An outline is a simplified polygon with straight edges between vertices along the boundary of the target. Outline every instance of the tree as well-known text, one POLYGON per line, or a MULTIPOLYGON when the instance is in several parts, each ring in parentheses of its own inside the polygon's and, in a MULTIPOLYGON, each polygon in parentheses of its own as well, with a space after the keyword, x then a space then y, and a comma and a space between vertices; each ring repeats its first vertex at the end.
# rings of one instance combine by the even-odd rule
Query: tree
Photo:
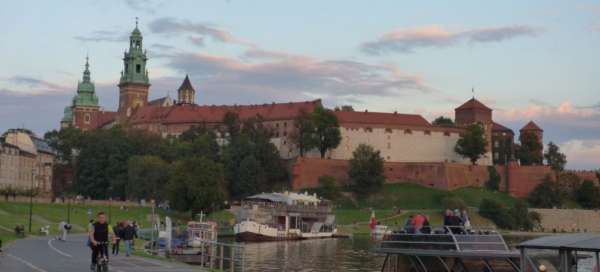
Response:
POLYGON ((596 208, 600 208, 600 190, 593 182, 589 180, 585 180, 576 190, 575 194, 577 203, 581 205, 584 208, 591 209, 596 208))
POLYGON ((442 126, 453 126, 455 125, 452 119, 447 117, 442 116, 438 116, 432 123, 433 125, 442 126))
POLYGON ((262 188, 264 188, 265 180, 265 175, 263 169, 257 159, 252 155, 248 155, 240 162, 239 169, 239 177, 237 186, 233 187, 234 191, 230 192, 234 195, 238 196, 243 197, 255 194, 262 188))
POLYGON ((534 207, 539 208, 548 208, 561 207, 566 197, 565 196, 566 194, 559 184, 559 183, 551 180, 550 176, 546 176, 544 181, 535 187, 533 191, 530 192, 527 199, 530 204, 534 207))
POLYGON ((169 164, 157 156, 152 156, 147 155, 143 156, 132 156, 128 161, 128 175, 127 194, 128 198, 139 199, 153 199, 159 201, 165 199, 165 195, 164 188, 169 179, 169 164))
POLYGON ((457 142, 455 148, 455 152, 464 157, 469 158, 472 164, 476 165, 477 160, 485 154, 486 150, 487 142, 485 138, 483 125, 478 124, 472 124, 466 128, 465 132, 461 134, 460 138, 457 142))
POLYGON ((336 115, 331 111, 319 106, 313 111, 312 116, 312 121, 315 128, 316 141, 315 145, 318 149, 322 158, 324 158, 327 151, 333 149, 337 147, 341 141, 341 134, 339 128, 339 124, 336 115))
POLYGON ((318 181, 319 185, 316 190, 319 195, 324 198, 330 200, 334 201, 338 199, 341 195, 341 191, 337 184, 335 177, 326 175, 325 176, 321 176, 318 181))
POLYGON ((224 118, 223 122, 225 127, 225 131, 229 136, 230 139, 237 137, 240 131, 241 122, 238 114, 233 112, 227 112, 224 117, 224 118))
POLYGON ((489 178, 485 185, 488 190, 494 191, 498 191, 501 179, 500 175, 499 174, 494 166, 489 166, 488 168, 489 178))
POLYGON ((294 141, 299 150, 301 158, 303 157, 306 151, 316 146, 317 140, 315 136, 315 128, 311 118, 310 114, 303 110, 302 110, 298 116, 295 119, 294 125, 296 129, 294 134, 291 135, 292 140, 294 141))
POLYGON ((50 147, 51 147, 57 151, 57 160, 65 164, 72 165, 73 161, 73 154, 78 150, 81 145, 81 140, 84 134, 82 131, 76 128, 64 128, 59 131, 53 130, 45 133, 44 138, 48 143, 50 147))
POLYGON ((380 155, 380 151, 375 151, 370 145, 360 144, 353 153, 353 157, 349 162, 349 170, 348 174, 351 182, 351 189, 360 197, 364 197, 371 193, 378 191, 382 186, 385 180, 383 173, 383 159, 380 155))
POLYGON ((563 171, 565 166, 567 162, 566 157, 566 155, 560 152, 559 147, 552 142, 548 143, 548 148, 546 153, 544 153, 544 158, 545 158, 548 165, 554 170, 558 172, 563 171))
POLYGON ((222 165, 204 157, 193 157, 180 160, 174 163, 167 186, 168 197, 171 205, 174 209, 181 211, 190 211, 192 216, 201 212, 206 212, 208 213, 221 208, 225 199, 225 184, 222 165))
POLYGON ((543 161, 543 156, 542 154, 543 146, 539 139, 534 132, 529 131, 525 131, 521 136, 521 142, 520 146, 517 150, 516 154, 522 165, 541 165, 543 161))

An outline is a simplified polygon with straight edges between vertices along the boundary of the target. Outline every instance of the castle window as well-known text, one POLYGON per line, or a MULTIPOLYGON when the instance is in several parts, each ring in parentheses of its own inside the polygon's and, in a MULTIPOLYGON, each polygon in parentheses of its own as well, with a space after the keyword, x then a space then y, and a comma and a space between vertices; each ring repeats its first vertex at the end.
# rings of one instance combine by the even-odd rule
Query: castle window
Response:
POLYGON ((427 130, 425 132, 424 130, 424 135, 431 135, 431 131, 427 130))
POLYGON ((363 129, 365 130, 363 131, 368 132, 372 132, 372 128, 371 127, 367 127, 363 129))
POLYGON ((444 136, 450 136, 450 132, 445 131, 444 134, 444 136))
POLYGON ((141 66, 142 65, 138 64, 136 66, 136 73, 140 73, 141 71, 141 66))
POLYGON ((386 128, 385 131, 385 133, 392 133, 392 129, 390 128, 386 128))
POLYGON ((89 124, 91 119, 91 117, 89 113, 86 113, 84 116, 84 123, 89 124))
POLYGON ((404 134, 412 134, 412 130, 409 129, 405 129, 404 132, 404 134))
POLYGON ((284 127, 287 127, 287 122, 284 122, 284 127))
POLYGON ((284 131, 283 134, 283 136, 287 136, 287 131, 284 131))
POLYGON ((274 125, 278 128, 279 127, 279 123, 277 123, 274 125))

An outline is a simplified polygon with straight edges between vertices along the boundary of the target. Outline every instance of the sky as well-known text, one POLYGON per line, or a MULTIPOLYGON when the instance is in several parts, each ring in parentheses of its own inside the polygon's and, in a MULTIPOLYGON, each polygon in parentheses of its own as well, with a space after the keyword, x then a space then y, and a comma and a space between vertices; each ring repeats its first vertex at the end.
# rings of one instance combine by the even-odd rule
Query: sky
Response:
POLYGON ((100 1, 41 1, 23 0, 4 3, 0 9, 0 130, 17 127, 26 127, 41 135, 48 130, 57 129, 65 106, 69 105, 81 77, 87 54, 100 103, 105 110, 115 110, 118 102, 118 82, 123 65, 122 58, 137 16, 149 59, 150 99, 169 95, 176 98, 176 90, 187 73, 197 91, 197 104, 239 104, 281 102, 321 99, 326 106, 351 105, 357 110, 412 113, 421 114, 430 121, 441 115, 453 117, 453 109, 474 96, 493 109, 494 120, 517 131, 532 119, 544 129, 544 141, 557 143, 568 158, 568 169, 598 169, 600 163, 600 1, 551 0, 529 1, 508 0, 498 1, 354 1, 206 0, 172 1, 150 0, 100 1))

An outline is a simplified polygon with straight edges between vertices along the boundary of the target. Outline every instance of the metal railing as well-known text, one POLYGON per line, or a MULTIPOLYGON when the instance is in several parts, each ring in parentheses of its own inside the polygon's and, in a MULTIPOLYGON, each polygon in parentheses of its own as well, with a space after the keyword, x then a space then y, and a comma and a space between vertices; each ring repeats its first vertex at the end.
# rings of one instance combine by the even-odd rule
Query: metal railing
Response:
POLYGON ((508 251, 509 249, 502 236, 494 229, 466 229, 461 226, 445 226, 441 227, 431 227, 427 234, 422 232, 416 233, 412 233, 406 230, 395 231, 386 235, 383 241, 378 245, 379 249, 394 249, 417 250, 442 250, 465 251, 508 251))
POLYGON ((244 271, 245 267, 245 251, 242 245, 227 243, 205 241, 207 242, 201 242, 199 246, 192 249, 178 249, 171 252, 169 257, 183 262, 192 264, 211 269, 216 269, 220 271, 244 271))

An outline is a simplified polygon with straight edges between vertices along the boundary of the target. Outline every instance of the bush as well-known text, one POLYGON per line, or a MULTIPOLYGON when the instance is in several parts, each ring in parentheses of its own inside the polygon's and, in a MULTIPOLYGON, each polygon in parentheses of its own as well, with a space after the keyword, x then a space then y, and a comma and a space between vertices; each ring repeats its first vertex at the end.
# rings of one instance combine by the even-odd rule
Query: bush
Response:
POLYGON ((584 182, 575 189, 576 202, 584 208, 592 209, 593 208, 600 208, 600 189, 595 186, 593 182, 589 180, 585 180, 584 182))
POLYGON ((499 189, 501 178, 496 169, 493 165, 488 167, 489 179, 485 185, 488 190, 494 191, 498 191, 499 189))
POLYGON ((480 205, 479 212, 480 215, 493 221, 498 227, 503 228, 511 228, 513 224, 510 219, 507 208, 500 203, 494 200, 488 199, 483 199, 480 205))
POLYGON ((528 231, 533 229, 540 223, 540 214, 533 212, 529 212, 527 203, 524 201, 517 201, 513 207, 509 208, 494 200, 488 199, 484 199, 481 203, 479 213, 482 216, 491 220, 499 227, 505 229, 522 230, 526 230, 528 231))
POLYGON ((326 175, 324 176, 319 177, 319 185, 316 191, 320 196, 326 199, 334 201, 338 199, 341 195, 341 191, 337 184, 335 177, 334 177, 326 175))
POLYGON ((548 175, 543 182, 534 188, 534 190, 529 194, 527 199, 529 203, 534 207, 539 208, 548 208, 561 207, 564 202, 566 197, 566 193, 559 183, 552 181, 548 175))
POLYGON ((458 197, 446 197, 441 200, 442 205, 444 209, 451 209, 449 210, 460 209, 458 210, 466 209, 467 206, 464 200, 458 197))

